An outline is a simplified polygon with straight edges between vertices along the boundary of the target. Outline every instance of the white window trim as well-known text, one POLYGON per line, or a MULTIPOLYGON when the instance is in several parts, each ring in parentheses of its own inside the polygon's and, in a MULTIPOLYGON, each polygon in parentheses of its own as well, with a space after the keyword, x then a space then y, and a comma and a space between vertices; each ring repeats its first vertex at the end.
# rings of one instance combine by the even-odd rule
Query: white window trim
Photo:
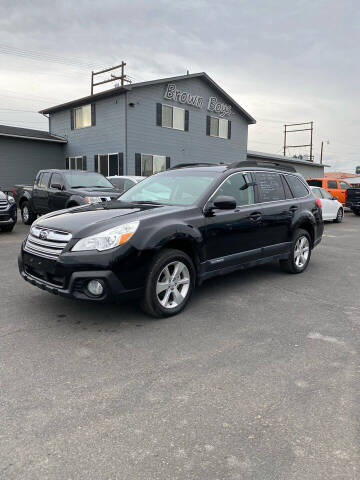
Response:
POLYGON ((100 170, 100 156, 107 156, 107 168, 108 174, 104 176, 106 176, 106 177, 110 176, 110 168, 109 159, 110 155, 115 155, 117 156, 118 164, 118 172, 116 176, 119 176, 119 153, 117 152, 113 152, 115 153, 100 154, 96 154, 98 158, 98 169, 97 173, 101 173, 100 170))
POLYGON ((165 159, 165 171, 166 169, 166 160, 167 156, 166 155, 162 155, 146 153, 141 153, 141 176, 143 176, 143 156, 147 155, 152 157, 152 171, 151 175, 155 174, 154 173, 154 167, 153 163, 154 161, 154 157, 164 157, 165 159))
POLYGON ((83 105, 79 107, 75 107, 73 110, 73 114, 74 118, 73 119, 74 125, 74 129, 80 129, 89 128, 93 126, 92 123, 92 106, 91 102, 90 104, 83 105), (88 106, 90 106, 90 125, 82 126, 80 127, 76 126, 76 111, 88 106))
MULTIPOLYGON (((220 129, 220 120, 224 120, 227 121, 227 135, 228 136, 224 137, 217 135, 213 135, 210 133, 209 132, 209 136, 213 137, 214 138, 219 138, 225 140, 229 140, 229 120, 221 117, 211 116, 208 117, 216 119, 219 121, 219 125, 218 132, 220 129)), ((210 126, 210 131, 211 133, 211 124, 210 126)))
MULTIPOLYGON (((181 131, 185 131, 185 113, 186 109, 167 104, 161 104, 162 106, 166 106, 171 108, 172 110, 175 109, 181 110, 184 111, 184 127, 183 129, 179 128, 176 128, 172 126, 170 127, 166 126, 162 124, 162 128, 165 128, 173 130, 181 131)), ((174 124, 173 117, 173 110, 172 113, 172 124, 174 124)))
MULTIPOLYGON (((83 156, 71 156, 67 157, 69 160, 69 170, 81 170, 81 171, 84 169, 80 169, 74 168, 76 169, 71 168, 71 160, 76 160, 80 158, 83 162, 83 156)), ((75 161, 75 167, 76 165, 77 161, 76 163, 75 161)))

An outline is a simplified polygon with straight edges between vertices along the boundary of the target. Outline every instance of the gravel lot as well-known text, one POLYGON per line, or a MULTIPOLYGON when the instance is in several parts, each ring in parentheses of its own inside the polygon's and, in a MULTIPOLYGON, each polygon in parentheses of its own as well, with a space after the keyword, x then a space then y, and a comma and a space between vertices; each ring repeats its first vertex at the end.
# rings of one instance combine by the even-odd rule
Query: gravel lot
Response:
POLYGON ((209 281, 199 289, 185 312, 173 319, 153 320, 143 315, 135 304, 121 306, 92 304, 60 298, 35 288, 21 279, 17 269, 17 253, 28 228, 19 223, 12 234, 0 233, 0 478, 7 480, 63 479, 68 480, 248 480, 359 479, 360 335, 360 219, 349 212, 341 225, 327 224, 323 242, 314 250, 310 268, 300 276, 283 274, 276 263, 209 281))

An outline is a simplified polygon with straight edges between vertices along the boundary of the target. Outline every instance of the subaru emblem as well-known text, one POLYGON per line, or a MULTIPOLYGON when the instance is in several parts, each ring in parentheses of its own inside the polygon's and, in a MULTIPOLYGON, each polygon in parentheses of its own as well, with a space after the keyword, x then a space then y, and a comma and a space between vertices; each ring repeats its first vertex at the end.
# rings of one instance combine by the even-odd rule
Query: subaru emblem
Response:
POLYGON ((47 240, 48 236, 48 231, 46 230, 41 230, 39 234, 39 238, 43 240, 47 240))

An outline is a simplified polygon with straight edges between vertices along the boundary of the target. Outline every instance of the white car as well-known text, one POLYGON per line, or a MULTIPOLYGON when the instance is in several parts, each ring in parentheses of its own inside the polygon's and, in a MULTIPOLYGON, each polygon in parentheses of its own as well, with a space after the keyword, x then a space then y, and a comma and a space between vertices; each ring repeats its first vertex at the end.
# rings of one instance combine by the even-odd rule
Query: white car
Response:
POLYGON ((322 212, 323 220, 328 221, 333 221, 336 223, 341 223, 343 219, 344 215, 344 208, 342 204, 338 201, 336 197, 332 196, 326 189, 318 187, 310 186, 311 189, 315 197, 321 199, 322 208, 322 212))
POLYGON ((107 179, 117 188, 121 191, 124 192, 136 184, 140 182, 147 177, 141 176, 108 176, 107 179))

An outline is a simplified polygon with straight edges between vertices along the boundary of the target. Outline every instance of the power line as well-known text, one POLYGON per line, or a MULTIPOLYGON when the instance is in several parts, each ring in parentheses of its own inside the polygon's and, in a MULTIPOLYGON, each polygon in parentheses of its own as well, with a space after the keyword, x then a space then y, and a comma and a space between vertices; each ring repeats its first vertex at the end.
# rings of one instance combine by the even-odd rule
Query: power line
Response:
POLYGON ((16 56, 32 60, 36 60, 44 62, 58 63, 59 64, 72 66, 80 68, 95 68, 95 65, 91 63, 83 61, 79 59, 71 57, 63 57, 51 54, 50 53, 31 50, 20 49, 9 45, 4 44, 0 44, 0 53, 2 54, 16 56))

